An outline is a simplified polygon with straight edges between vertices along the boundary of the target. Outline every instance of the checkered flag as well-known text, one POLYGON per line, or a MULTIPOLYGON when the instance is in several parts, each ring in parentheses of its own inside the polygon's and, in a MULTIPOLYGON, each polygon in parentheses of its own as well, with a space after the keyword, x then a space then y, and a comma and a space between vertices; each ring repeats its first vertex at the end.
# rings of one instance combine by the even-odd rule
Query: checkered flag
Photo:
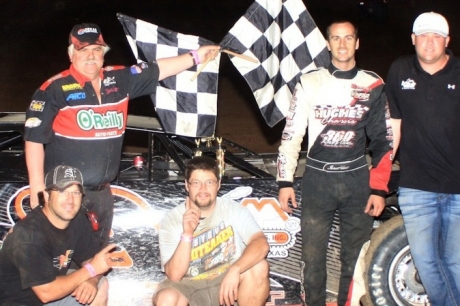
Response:
MULTIPOLYGON (((200 65, 191 68, 174 76, 169 77, 159 82, 156 94, 151 96, 160 122, 165 132, 180 135, 194 137, 210 137, 215 130, 217 111, 217 90, 220 54, 215 59, 208 63, 197 77, 191 81, 200 65)), ((161 58, 176 56, 198 49, 200 45, 216 44, 196 36, 180 34, 129 16, 117 14, 118 19, 122 25, 132 50, 138 62, 156 61, 161 58)))
POLYGON ((326 42, 301 0, 256 0, 248 9, 243 17, 239 19, 220 44, 222 48, 259 59, 259 64, 237 57, 230 56, 233 63, 246 80, 252 90, 261 111, 268 125, 272 127, 287 115, 293 91, 301 75, 315 68, 329 65, 330 59, 329 53, 326 47, 326 42))

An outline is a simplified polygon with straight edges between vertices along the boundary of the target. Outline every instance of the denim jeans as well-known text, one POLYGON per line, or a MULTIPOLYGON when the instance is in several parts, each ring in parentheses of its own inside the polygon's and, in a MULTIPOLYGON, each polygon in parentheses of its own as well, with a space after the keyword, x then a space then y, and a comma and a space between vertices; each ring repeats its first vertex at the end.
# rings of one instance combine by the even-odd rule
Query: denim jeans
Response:
POLYGON ((80 304, 73 296, 69 295, 59 300, 44 304, 44 306, 79 306, 90 305, 88 304, 80 304))
POLYGON ((399 188, 399 203, 402 213, 412 256, 432 306, 460 305, 460 194, 443 194, 407 188, 399 188))

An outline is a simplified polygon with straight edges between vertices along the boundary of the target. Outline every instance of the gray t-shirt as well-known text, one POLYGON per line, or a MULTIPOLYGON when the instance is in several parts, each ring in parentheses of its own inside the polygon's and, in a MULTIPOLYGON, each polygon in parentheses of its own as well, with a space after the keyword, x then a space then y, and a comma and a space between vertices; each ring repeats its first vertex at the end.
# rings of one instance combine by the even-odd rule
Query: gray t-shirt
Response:
MULTIPOLYGON (((216 207, 210 216, 202 220, 195 231, 192 246, 190 266, 184 278, 201 279, 211 279, 225 272, 231 264, 235 262, 241 255, 250 239, 254 234, 262 231, 247 208, 232 200, 224 197, 218 197, 216 207)), ((183 232, 182 219, 185 212, 185 203, 175 207, 166 213, 161 223, 159 234, 159 241, 162 267, 168 262, 174 253, 180 241, 180 237, 183 232)))

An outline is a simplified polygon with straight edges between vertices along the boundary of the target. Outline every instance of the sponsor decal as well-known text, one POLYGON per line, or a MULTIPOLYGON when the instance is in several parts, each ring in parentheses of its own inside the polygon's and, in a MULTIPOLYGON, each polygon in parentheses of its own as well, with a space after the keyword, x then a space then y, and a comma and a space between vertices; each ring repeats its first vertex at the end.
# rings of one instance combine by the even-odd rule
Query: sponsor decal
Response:
POLYGON ((366 93, 359 92, 355 91, 352 92, 352 96, 355 100, 362 101, 368 101, 370 97, 370 94, 366 93))
POLYGON ((278 174, 280 178, 284 178, 286 177, 285 166, 287 164, 287 160, 286 156, 282 153, 281 152, 278 156, 277 161, 278 174))
POLYGON ((70 179, 76 180, 76 173, 75 169, 66 169, 65 173, 64 174, 64 178, 72 178, 70 179))
POLYGON ((450 89, 454 90, 456 87, 456 85, 454 84, 449 84, 448 83, 447 88, 450 89))
POLYGON ((59 270, 60 270, 63 268, 68 267, 71 261, 73 253, 73 250, 67 250, 65 254, 64 255, 60 255, 54 258, 53 261, 53 266, 59 270))
MULTIPOLYGON (((392 130, 390 114, 388 103, 386 103, 385 106, 385 116, 386 128, 387 132, 386 139, 390 142, 390 146, 392 149, 394 144, 393 141, 393 130, 392 130)), ((393 160, 393 157, 391 157, 391 160, 393 160)))
POLYGON ((74 93, 71 93, 71 94, 67 96, 66 101, 77 100, 81 100, 86 99, 86 93, 84 92, 78 92, 74 93))
POLYGON ((403 90, 415 90, 416 83, 413 79, 409 78, 405 81, 404 80, 401 82, 401 86, 403 90))
POLYGON ((39 118, 33 117, 28 119, 27 119, 25 123, 25 127, 31 128, 38 127, 41 123, 42 122, 39 118))
POLYGON ((296 112, 297 99, 296 92, 297 94, 297 89, 295 89, 289 105, 288 113, 286 117, 286 122, 285 126, 287 127, 291 127, 293 124, 293 120, 295 116, 296 112))
POLYGON ((326 164, 326 167, 325 165, 324 170, 329 171, 344 171, 349 169, 350 167, 351 166, 344 165, 340 165, 326 164))
POLYGON ((354 140, 356 136, 355 131, 352 131, 330 130, 326 133, 320 135, 323 139, 320 144, 326 147, 337 148, 350 148, 354 146, 354 140))
POLYGON ((119 88, 117 87, 112 87, 114 88, 109 88, 105 89, 107 95, 112 93, 120 91, 119 90, 119 88))
POLYGON ((287 130, 283 131, 281 139, 284 141, 292 140, 293 136, 291 132, 289 131, 285 131, 287 130))
POLYGON ((366 112, 369 111, 369 107, 357 104, 359 105, 349 105, 340 107, 336 107, 325 105, 318 105, 314 107, 315 117, 316 119, 320 119, 323 125, 336 125, 340 126, 345 125, 354 125, 363 118, 366 112))
POLYGON ((116 84, 115 77, 106 77, 103 81, 104 86, 108 86, 111 85, 116 84))
POLYGON ((352 88, 351 95, 355 100, 362 101, 368 101, 370 97, 370 93, 372 89, 370 87, 366 87, 355 85, 357 84, 352 84, 352 88))
POLYGON ((86 33, 94 33, 98 34, 98 32, 96 28, 92 28, 88 27, 87 28, 83 28, 78 30, 77 33, 78 35, 82 35, 86 33))
POLYGON ((62 87, 63 91, 80 90, 82 90, 83 89, 80 84, 76 83, 72 83, 72 84, 63 85, 62 87))
POLYGON ((33 111, 42 112, 44 108, 45 102, 46 101, 43 101, 33 100, 30 105, 29 108, 29 109, 33 111))
POLYGON ((135 75, 138 74, 142 73, 142 69, 138 66, 136 65, 134 65, 130 67, 131 74, 135 75))
POLYGON ((246 206, 253 215, 255 219, 264 232, 270 247, 268 258, 286 258, 289 254, 289 249, 295 245, 296 239, 296 235, 300 230, 300 218, 290 216, 280 208, 281 206, 276 198, 245 198, 241 200, 241 205, 246 206))
MULTIPOLYGON (((91 108, 90 110, 80 110, 77 114, 77 123, 80 128, 87 131, 90 130, 102 130, 114 128, 122 130, 124 125, 123 120, 123 113, 121 112, 117 113, 116 111, 108 111, 104 114, 95 113, 91 108)), ((108 131, 105 135, 95 135, 98 136, 111 136, 107 135, 108 131)), ((114 135, 116 135, 116 131, 113 131, 114 135)))
MULTIPOLYGON (((115 138, 123 135, 126 127, 128 97, 126 97, 118 102, 92 106, 86 105, 77 105, 61 109, 58 116, 54 119, 53 125, 53 129, 56 135, 71 138, 78 139, 115 138)), ((73 103, 79 103, 78 100, 73 103)), ((82 100, 82 103, 86 100, 82 100)), ((105 93, 105 88, 103 92, 105 93)))

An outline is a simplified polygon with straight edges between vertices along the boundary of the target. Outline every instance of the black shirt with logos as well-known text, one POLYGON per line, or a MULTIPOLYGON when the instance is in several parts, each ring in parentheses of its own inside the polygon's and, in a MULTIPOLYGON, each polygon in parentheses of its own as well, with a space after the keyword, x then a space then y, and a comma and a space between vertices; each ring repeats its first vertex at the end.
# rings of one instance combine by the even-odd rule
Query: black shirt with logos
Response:
POLYGON ((99 250, 99 244, 92 231, 89 221, 81 211, 77 215, 69 224, 67 229, 58 229, 52 225, 42 211, 41 207, 37 207, 14 226, 12 233, 8 234, 4 241, 0 254, 0 305, 26 305, 30 306, 43 305, 33 291, 32 287, 49 283, 55 280, 57 276, 64 276, 67 272, 72 259, 78 264, 93 257, 99 250))
POLYGON ((433 192, 460 194, 460 122, 459 118, 460 110, 460 58, 454 56, 451 50, 446 49, 449 59, 444 68, 432 75, 423 70, 416 55, 403 57, 394 61, 390 68, 387 78, 386 91, 389 102, 391 118, 401 119, 401 137, 400 150, 401 173, 400 186, 433 192))

